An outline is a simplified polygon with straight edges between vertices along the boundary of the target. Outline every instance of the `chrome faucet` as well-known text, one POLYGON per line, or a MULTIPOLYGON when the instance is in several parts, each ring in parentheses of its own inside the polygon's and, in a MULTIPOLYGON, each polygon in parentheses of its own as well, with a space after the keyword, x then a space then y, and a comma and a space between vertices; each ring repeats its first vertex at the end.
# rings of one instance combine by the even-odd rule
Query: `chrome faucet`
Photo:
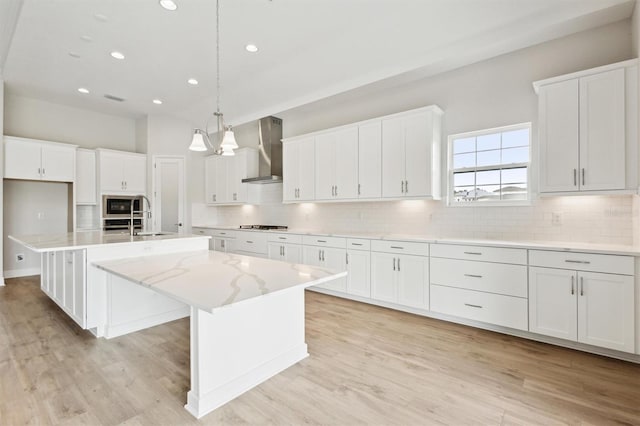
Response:
MULTIPOLYGON (((134 219, 134 215, 139 213, 147 215, 147 219, 151 219, 152 215, 150 201, 143 193, 135 197, 142 197, 146 201, 148 210, 144 210, 144 205, 141 210, 135 211, 134 208, 134 201, 131 202, 130 218, 129 226, 130 236, 134 236, 138 234, 135 232, 134 219)), ((145 231, 146 227, 146 222, 143 216, 142 226, 142 230, 145 231)))

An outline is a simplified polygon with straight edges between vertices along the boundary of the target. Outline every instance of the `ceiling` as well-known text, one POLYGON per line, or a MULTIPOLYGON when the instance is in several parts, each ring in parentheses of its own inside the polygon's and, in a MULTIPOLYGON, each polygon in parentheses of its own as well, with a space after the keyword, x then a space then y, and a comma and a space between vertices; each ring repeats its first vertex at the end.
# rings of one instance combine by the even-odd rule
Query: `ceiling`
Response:
MULTIPOLYGON (((221 109, 229 123, 238 124, 279 112, 373 83, 434 74, 564 35, 627 18, 631 15, 636 0, 232 0, 221 0, 221 109), (254 42, 259 48, 258 53, 248 53, 243 46, 254 42)), ((156 0, 0 0, 13 3, 11 8, 0 9, 0 26, 15 29, 11 42, 0 43, 0 60, 7 56, 2 70, 8 93, 26 96, 93 110, 134 117, 155 113, 179 116, 196 123, 204 121, 215 110, 215 2, 211 0, 175 0, 179 8, 173 12, 163 9, 156 0), (124 60, 113 59, 109 53, 116 50, 126 55, 124 60), (105 99, 104 94, 125 98, 124 103, 105 99), (188 78, 196 78, 200 83, 196 87, 187 83, 188 78), (89 94, 78 93, 79 86, 89 89, 89 94), (153 98, 162 100, 162 105, 152 104, 153 98)))

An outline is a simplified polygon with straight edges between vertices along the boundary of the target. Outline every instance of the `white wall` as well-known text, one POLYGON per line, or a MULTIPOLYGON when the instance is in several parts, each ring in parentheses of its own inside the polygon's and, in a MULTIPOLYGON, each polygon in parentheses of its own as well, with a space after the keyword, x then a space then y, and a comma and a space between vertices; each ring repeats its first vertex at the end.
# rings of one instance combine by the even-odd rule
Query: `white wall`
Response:
MULTIPOLYGON (((631 19, 632 35, 632 50, 635 57, 640 57, 640 5, 636 2, 633 14, 631 19)), ((635 245, 640 245, 640 196, 633 196, 633 241, 635 245)), ((639 74, 639 88, 640 86, 640 72, 639 74)), ((640 119, 639 121, 639 127, 640 125, 640 119)))
POLYGON ((14 136, 54 141, 73 144, 86 148, 106 148, 129 151, 136 151, 136 132, 134 119, 95 112, 31 98, 7 94, 4 101, 4 134, 14 136))
MULTIPOLYGON (((537 98, 531 86, 532 81, 628 59, 637 56, 632 46, 631 21, 626 20, 511 53, 429 78, 371 93, 371 88, 353 91, 275 115, 283 119, 284 133, 287 137, 436 103, 444 109, 443 130, 443 145, 450 134, 530 121, 534 128, 532 158, 536 158, 537 98)), ((544 239, 629 244, 633 243, 633 197, 598 197, 582 196, 535 200, 531 207, 446 207, 443 202, 424 201, 330 204, 309 204, 294 206, 273 205, 216 208, 217 224, 264 223, 285 224, 295 228, 314 230, 423 234, 448 237, 544 239), (560 214, 562 224, 556 226, 551 223, 551 213, 560 214)), ((200 223, 211 223, 207 218, 199 218, 200 223)), ((239 138, 240 145, 252 145, 239 138)), ((442 167, 446 172, 446 157, 442 167)))
POLYGON ((6 233, 3 240, 4 248, 4 271, 5 277, 11 277, 28 275, 40 273, 40 255, 35 253, 8 239, 8 235, 22 235, 56 233, 64 233, 69 232, 69 193, 70 185, 64 183, 12 180, 6 179, 3 186, 5 198, 8 202, 3 205, 3 222, 6 233), (24 254, 24 260, 19 263, 16 259, 17 253, 24 254))
MULTIPOLYGON (((4 81, 0 73, 0 129, 4 129, 4 81)), ((0 244, 0 286, 4 285, 4 279, 3 254, 3 246, 4 245, 0 244)), ((4 176, 4 149, 0 149, 0 176, 4 176)), ((0 235, 4 235, 3 230, 3 223, 4 219, 2 209, 0 209, 0 235)), ((2 186, 0 186, 0 206, 3 206, 3 201, 4 195, 2 186)))

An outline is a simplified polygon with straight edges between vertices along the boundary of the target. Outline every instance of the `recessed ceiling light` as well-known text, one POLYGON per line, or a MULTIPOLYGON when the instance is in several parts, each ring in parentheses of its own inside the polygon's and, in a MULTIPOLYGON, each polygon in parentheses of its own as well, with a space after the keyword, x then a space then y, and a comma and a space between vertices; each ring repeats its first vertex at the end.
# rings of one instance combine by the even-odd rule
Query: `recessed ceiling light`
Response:
POLYGON ((124 54, 123 54, 120 52, 116 51, 112 51, 110 54, 113 58, 121 60, 125 58, 124 54))
POLYGON ((245 47, 245 49, 249 52, 254 53, 258 51, 258 47, 254 44, 247 44, 245 47))
POLYGON ((190 78, 188 81, 189 84, 194 85, 198 85, 198 80, 194 79, 195 78, 190 78))
POLYGON ((106 22, 108 21, 108 17, 102 14, 96 13, 98 14, 94 14, 94 18, 99 21, 102 22, 106 22))
POLYGON ((87 35, 83 35, 79 38, 82 38, 80 39, 86 42, 92 42, 93 40, 93 38, 87 35))
POLYGON ((81 93, 86 94, 90 93, 88 89, 84 88, 81 87, 81 88, 76 89, 81 93))
POLYGON ((67 54, 70 54, 68 55, 74 58, 79 58, 82 56, 76 52, 71 51, 67 54))
POLYGON ((170 11, 174 11, 177 9, 177 5, 174 1, 170 0, 160 0, 159 3, 163 8, 170 11))
POLYGON ((163 103, 162 101, 158 99, 154 99, 153 102, 153 103, 157 105, 161 105, 163 103))

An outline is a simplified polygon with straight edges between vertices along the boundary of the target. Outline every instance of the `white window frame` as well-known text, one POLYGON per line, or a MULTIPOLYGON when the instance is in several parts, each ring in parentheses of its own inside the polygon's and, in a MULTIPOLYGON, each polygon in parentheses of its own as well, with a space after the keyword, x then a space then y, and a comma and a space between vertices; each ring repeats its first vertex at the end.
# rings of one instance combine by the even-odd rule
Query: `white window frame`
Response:
MULTIPOLYGON (((528 206, 532 205, 532 187, 531 183, 532 173, 532 166, 531 162, 532 150, 532 122, 525 122, 516 124, 455 134, 448 135, 447 174, 447 183, 448 187, 447 196, 447 206, 452 207, 478 207, 483 206, 487 207, 506 206, 528 206), (529 134, 529 154, 528 161, 524 163, 517 163, 505 168, 512 168, 527 167, 527 200, 502 200, 478 202, 458 202, 454 201, 454 189, 453 148, 453 140, 458 139, 481 136, 498 133, 527 129, 529 134)), ((496 166, 484 166, 465 169, 455 169, 456 172, 468 170, 473 171, 496 170, 496 166)))

